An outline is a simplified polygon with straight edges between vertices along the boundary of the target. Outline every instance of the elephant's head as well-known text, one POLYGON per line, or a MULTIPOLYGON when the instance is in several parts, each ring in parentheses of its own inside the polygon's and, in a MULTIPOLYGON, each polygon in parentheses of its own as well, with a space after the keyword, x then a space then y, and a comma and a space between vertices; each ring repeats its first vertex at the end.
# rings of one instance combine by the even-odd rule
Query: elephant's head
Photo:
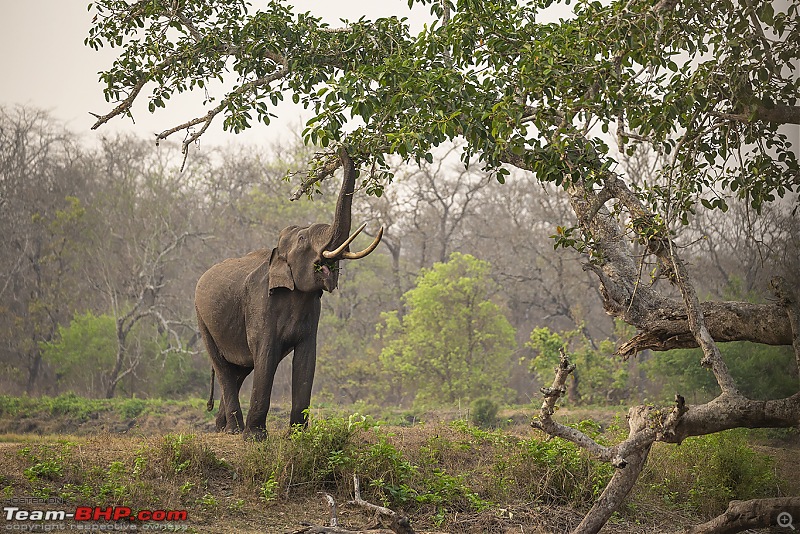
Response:
POLYGON ((349 251, 349 243, 366 227, 365 223, 351 235, 351 206, 356 174, 355 167, 346 150, 342 148, 339 155, 342 162, 344 178, 337 202, 333 224, 313 224, 307 227, 290 226, 281 231, 277 247, 272 250, 269 269, 269 291, 279 287, 308 292, 323 290, 330 292, 337 288, 338 280, 339 261, 346 259, 360 259, 372 252, 381 240, 383 228, 381 228, 370 246, 356 254, 349 251))

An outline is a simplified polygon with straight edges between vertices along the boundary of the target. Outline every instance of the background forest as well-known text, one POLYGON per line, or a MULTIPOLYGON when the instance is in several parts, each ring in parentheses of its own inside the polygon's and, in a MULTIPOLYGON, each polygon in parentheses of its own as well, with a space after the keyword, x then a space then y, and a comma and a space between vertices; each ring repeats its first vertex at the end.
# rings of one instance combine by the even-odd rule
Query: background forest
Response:
MULTIPOLYGON (((39 109, 0 107, 0 350, 0 388, 8 394, 54 395, 70 391, 90 397, 202 397, 208 394, 210 366, 197 333, 193 305, 194 286, 201 273, 218 261, 272 245, 283 226, 330 220, 340 178, 324 181, 313 199, 288 200, 297 186, 290 176, 304 170, 313 152, 295 137, 273 146, 204 147, 195 151, 182 172, 179 147, 122 136, 110 137, 93 146, 39 109)), ((693 393, 692 403, 708 400, 720 391, 711 372, 696 365, 699 351, 643 352, 627 361, 611 356, 619 340, 629 337, 603 310, 595 279, 583 270, 577 250, 554 247, 554 238, 576 223, 565 197, 528 174, 512 174, 504 184, 442 152, 432 164, 396 166, 394 184, 378 197, 359 190, 353 204, 354 222, 369 222, 367 233, 384 225, 383 245, 367 259, 345 265, 339 290, 324 297, 314 402, 411 408, 456 407, 487 396, 506 404, 537 402, 539 386, 551 380, 560 347, 566 346, 578 368, 568 389, 569 403, 601 404, 671 398, 677 390, 693 393)), ((763 206, 760 215, 731 199, 728 213, 705 209, 693 218, 681 244, 701 297, 757 302, 765 296, 768 278, 777 274, 797 283, 800 248, 800 222, 780 202, 763 206)), ((796 382, 791 348, 741 343, 721 344, 723 354, 745 393, 755 399, 790 395, 796 382)), ((646 178, 651 156, 640 151, 622 158, 632 175, 646 178)), ((273 397, 278 406, 289 401, 289 358, 280 368, 273 397)))

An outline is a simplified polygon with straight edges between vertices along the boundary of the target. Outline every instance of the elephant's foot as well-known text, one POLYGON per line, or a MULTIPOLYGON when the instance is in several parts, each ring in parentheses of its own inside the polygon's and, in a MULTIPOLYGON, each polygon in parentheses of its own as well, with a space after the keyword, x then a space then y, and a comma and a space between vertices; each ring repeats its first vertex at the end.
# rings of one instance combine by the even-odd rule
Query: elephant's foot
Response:
POLYGON ((245 428, 243 435, 243 439, 250 441, 260 442, 265 440, 267 436, 266 428, 245 428))
POLYGON ((226 430, 227 422, 224 418, 221 421, 219 417, 215 422, 215 431, 219 433, 223 432, 226 430))
POLYGON ((230 419, 218 420, 216 426, 218 432, 224 432, 228 434, 238 434, 242 433, 243 427, 244 425, 240 423, 234 418, 231 423, 230 419))

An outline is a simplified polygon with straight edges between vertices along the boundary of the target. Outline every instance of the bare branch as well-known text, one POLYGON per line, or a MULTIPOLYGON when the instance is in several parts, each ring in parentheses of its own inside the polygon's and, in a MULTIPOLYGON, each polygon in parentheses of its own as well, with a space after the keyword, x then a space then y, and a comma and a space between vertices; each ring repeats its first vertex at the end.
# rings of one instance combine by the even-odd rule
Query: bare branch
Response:
POLYGON ((795 355, 798 371, 800 371, 800 303, 786 280, 781 277, 775 277, 769 282, 775 294, 786 311, 792 328, 792 344, 795 355))
POLYGON ((724 361, 717 345, 706 327, 704 316, 699 305, 699 300, 693 286, 689 280, 689 276, 684 264, 679 258, 673 244, 669 240, 671 258, 673 263, 676 282, 681 291, 688 315, 689 328, 703 352, 704 356, 701 362, 703 366, 711 369, 723 393, 738 395, 738 389, 727 365, 724 361))
POLYGON ((354 486, 354 498, 351 502, 357 505, 373 511, 382 516, 388 518, 391 522, 390 529, 397 534, 414 534, 414 530, 411 526, 409 518, 404 515, 399 515, 394 511, 388 508, 372 504, 366 501, 361 497, 358 477, 354 474, 353 478, 354 486))
MULTIPOLYGON (((138 96, 144 86, 148 82, 148 77, 142 77, 133 87, 129 95, 122 102, 106 115, 101 115, 90 112, 97 120, 90 129, 94 130, 98 128, 113 118, 123 114, 128 113, 133 103, 138 96)), ((166 65, 170 60, 168 60, 159 65, 159 67, 166 65)))
POLYGON ((334 498, 330 494, 324 493, 324 497, 330 508, 331 517, 329 522, 331 527, 338 527, 337 507, 334 498))
POLYGON ((282 67, 271 74, 246 83, 238 87, 229 93, 227 97, 222 100, 219 105, 209 111, 204 115, 193 119, 182 124, 163 131, 155 136, 157 142, 164 139, 177 132, 199 124, 203 125, 198 131, 191 134, 182 142, 182 153, 186 154, 190 145, 201 137, 207 130, 216 116, 226 108, 230 100, 232 95, 241 95, 260 87, 267 86, 271 83, 284 77, 289 73, 288 62, 283 56, 274 56, 280 60, 282 67))

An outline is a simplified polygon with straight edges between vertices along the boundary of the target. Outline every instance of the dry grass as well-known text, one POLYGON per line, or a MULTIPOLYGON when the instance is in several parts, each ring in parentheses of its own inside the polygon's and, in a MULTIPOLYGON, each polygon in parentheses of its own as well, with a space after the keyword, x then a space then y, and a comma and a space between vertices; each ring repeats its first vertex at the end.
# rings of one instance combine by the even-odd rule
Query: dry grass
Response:
MULTIPOLYGON (((590 461, 571 445, 557 440, 547 441, 524 424, 489 433, 461 423, 438 422, 411 426, 376 426, 358 419, 336 418, 314 421, 309 432, 290 435, 284 427, 273 426, 265 443, 244 442, 241 437, 207 432, 205 424, 173 424, 170 432, 151 422, 144 427, 135 424, 123 433, 102 432, 78 436, 63 434, 8 434, 0 436, 0 498, 47 496, 64 499, 61 509, 82 505, 112 506, 122 505, 137 509, 189 510, 188 528, 196 532, 294 532, 302 523, 325 524, 330 514, 320 492, 330 492, 339 504, 339 524, 353 529, 373 524, 373 517, 346 503, 352 496, 352 474, 359 475, 365 499, 403 510, 411 516, 418 532, 508 533, 566 533, 577 524, 611 473, 607 467, 590 461)), ((670 494, 683 489, 662 484, 665 474, 685 485, 694 472, 688 462, 697 462, 708 447, 682 448, 696 455, 676 455, 671 447, 654 453, 651 466, 624 510, 603 531, 628 533, 673 530, 711 512, 670 500, 670 494)), ((779 467, 791 465, 798 448, 797 438, 761 441, 755 459, 770 451, 776 471, 768 481, 780 481, 779 467)), ((697 501, 713 507, 709 499, 697 501)), ((786 484, 778 491, 791 491, 786 484)))

